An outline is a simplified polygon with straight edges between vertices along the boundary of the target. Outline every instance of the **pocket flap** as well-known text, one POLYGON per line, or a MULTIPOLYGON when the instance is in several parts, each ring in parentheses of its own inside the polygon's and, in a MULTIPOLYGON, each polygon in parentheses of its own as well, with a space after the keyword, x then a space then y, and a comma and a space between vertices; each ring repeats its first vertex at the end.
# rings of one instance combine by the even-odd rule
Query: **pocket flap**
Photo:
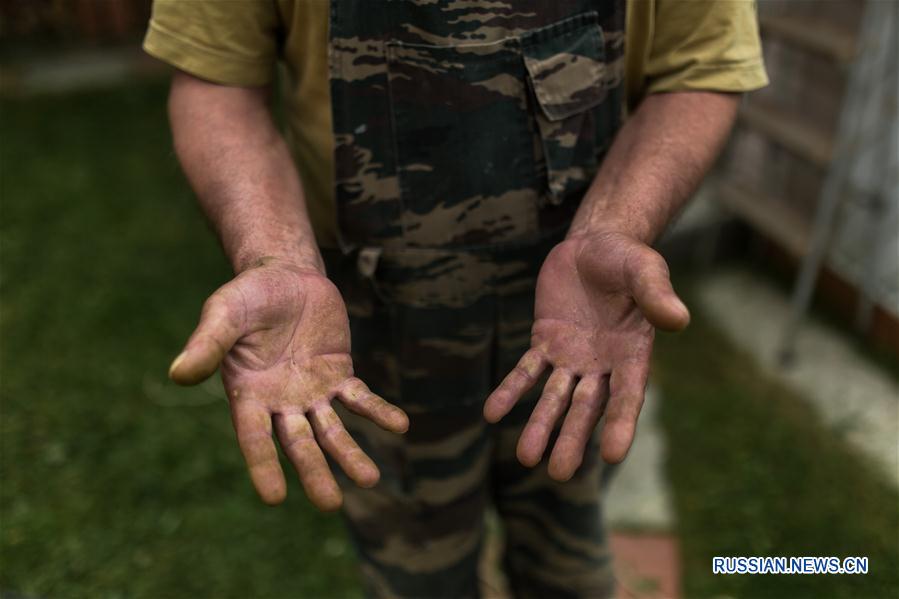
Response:
POLYGON ((544 115, 551 121, 557 121, 597 106, 606 97, 603 82, 605 68, 603 38, 596 12, 576 16, 556 24, 522 35, 522 53, 532 89, 544 115))

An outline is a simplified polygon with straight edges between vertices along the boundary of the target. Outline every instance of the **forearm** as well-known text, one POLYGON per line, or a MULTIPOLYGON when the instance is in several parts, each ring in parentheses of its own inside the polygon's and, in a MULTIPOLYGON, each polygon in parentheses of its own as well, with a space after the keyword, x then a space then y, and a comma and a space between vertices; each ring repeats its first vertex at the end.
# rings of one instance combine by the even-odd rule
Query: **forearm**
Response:
POLYGON ((212 224, 235 271, 242 272, 265 258, 277 258, 324 272, 324 268, 307 215, 301 183, 287 146, 271 119, 267 104, 267 90, 260 88, 240 88, 215 85, 178 72, 174 77, 169 102, 169 112, 176 153, 203 210, 212 224))
POLYGON ((611 230, 625 233, 650 244, 659 236, 695 190, 719 153, 733 124, 739 99, 738 95, 708 92, 678 92, 652 95, 645 99, 621 129, 583 200, 569 232, 569 237, 611 230))

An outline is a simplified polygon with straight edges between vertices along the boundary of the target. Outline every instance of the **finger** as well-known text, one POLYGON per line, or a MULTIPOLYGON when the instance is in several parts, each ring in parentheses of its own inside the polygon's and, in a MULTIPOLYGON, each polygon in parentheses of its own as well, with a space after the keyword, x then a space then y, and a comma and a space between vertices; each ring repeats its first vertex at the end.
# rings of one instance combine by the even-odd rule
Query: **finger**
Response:
POLYGON ((339 390, 337 396, 341 403, 354 413, 367 418, 371 420, 383 429, 396 433, 405 433, 409 427, 409 418, 403 410, 389 403, 376 394, 372 393, 364 382, 357 378, 353 377, 343 384, 339 390))
POLYGON ((348 476, 361 487, 368 488, 377 484, 380 474, 375 464, 361 449, 346 430, 343 424, 330 405, 324 404, 310 412, 310 416, 315 432, 315 436, 321 446, 333 457, 348 476))
POLYGON ((649 364, 647 360, 614 368, 610 380, 610 395, 600 442, 602 458, 609 463, 618 463, 625 458, 634 438, 637 420, 643 404, 646 384, 649 372, 649 364))
POLYGON ((297 472, 309 500, 319 509, 325 511, 338 510, 342 503, 342 495, 322 452, 314 437, 311 425, 303 414, 295 413, 293 414, 276 414, 275 419, 276 430, 282 448, 297 472))
POLYGON ((669 270, 663 257, 647 245, 633 250, 627 261, 627 276, 632 295, 645 318, 657 328, 669 331, 681 331, 689 324, 690 317, 688 309, 675 293, 671 283, 669 270))
POLYGON ((232 402, 232 418, 240 448, 245 460, 254 486, 261 499, 269 505, 274 505, 282 502, 286 496, 286 482, 279 462, 276 448, 272 436, 271 416, 268 411, 259 404, 251 401, 232 402))
POLYGON ((580 380, 574 391, 571 404, 550 457, 548 471, 550 477, 559 481, 567 481, 572 477, 582 462, 586 446, 601 416, 605 401, 608 396, 608 387, 604 382, 606 377, 592 376, 580 380))
POLYGON ((557 422, 568 406, 575 381, 573 374, 561 369, 555 369, 548 379, 541 396, 530 418, 521 435, 517 448, 517 457, 524 466, 532 467, 540 462, 547 446, 551 434, 557 422))
POLYGON ((532 349, 524 354, 515 367, 489 396, 484 407, 484 416, 487 421, 493 423, 497 422, 508 413, 521 397, 525 393, 532 388, 547 365, 547 361, 540 352, 532 349))
POLYGON ((182 385, 191 385, 199 383, 213 374, 226 354, 243 334, 243 304, 238 300, 232 300, 226 291, 220 289, 205 302, 198 326, 188 341, 184 350, 172 363, 169 370, 169 377, 175 382, 182 385))

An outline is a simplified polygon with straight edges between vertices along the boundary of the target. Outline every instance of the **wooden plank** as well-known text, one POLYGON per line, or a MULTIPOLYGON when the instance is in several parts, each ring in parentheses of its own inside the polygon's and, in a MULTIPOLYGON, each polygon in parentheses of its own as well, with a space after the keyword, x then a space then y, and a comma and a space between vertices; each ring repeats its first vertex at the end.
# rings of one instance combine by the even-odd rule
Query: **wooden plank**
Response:
POLYGON ((823 56, 840 66, 845 66, 852 62, 856 54, 857 43, 854 35, 850 32, 834 27, 831 22, 780 14, 782 15, 760 15, 759 20, 760 28, 763 36, 776 37, 797 48, 823 56))
POLYGON ((761 232, 775 241, 796 257, 806 255, 810 246, 811 226, 797 212, 791 209, 788 203, 778 198, 758 193, 728 181, 719 181, 714 187, 716 199, 761 232))
POLYGON ((740 111, 740 122, 757 131, 788 150, 818 167, 824 169, 829 167, 833 151, 834 142, 831 135, 803 122, 795 116, 760 101, 747 103, 740 111))

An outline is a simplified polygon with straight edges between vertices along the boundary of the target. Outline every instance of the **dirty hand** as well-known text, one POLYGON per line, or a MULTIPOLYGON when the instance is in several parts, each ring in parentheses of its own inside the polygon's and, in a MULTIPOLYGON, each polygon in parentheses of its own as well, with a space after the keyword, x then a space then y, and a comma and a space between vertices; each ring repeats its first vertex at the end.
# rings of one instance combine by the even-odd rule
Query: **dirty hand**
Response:
POLYGON ((516 452, 521 463, 531 467, 540 462, 558 420, 565 416, 549 461, 549 475, 559 481, 569 480, 581 463, 587 442, 603 413, 606 417, 600 440, 602 459, 612 463, 623 460, 631 444, 644 397, 655 327, 674 331, 683 329, 689 322, 689 312, 673 291, 666 262, 658 253, 637 239, 615 232, 605 232, 566 239, 551 251, 540 270, 536 292, 535 319, 532 330, 531 347, 486 402, 484 411, 487 421, 498 422, 535 383, 546 368, 553 368, 540 398, 520 438, 516 452))
POLYGON ((371 392, 361 380, 353 376, 348 319, 342 297, 331 282, 320 271, 266 258, 216 291, 205 303, 199 325, 170 369, 170 377, 178 384, 193 385, 209 377, 219 366, 231 408, 233 423, 256 490, 264 502, 277 505, 286 497, 286 483, 272 436, 273 427, 282 448, 295 467, 310 501, 322 510, 334 510, 341 506, 342 496, 322 452, 323 447, 356 483, 366 488, 377 483, 380 473, 375 465, 350 436, 330 404, 335 397, 350 410, 368 418, 389 431, 403 433, 409 427, 406 413, 371 392))

